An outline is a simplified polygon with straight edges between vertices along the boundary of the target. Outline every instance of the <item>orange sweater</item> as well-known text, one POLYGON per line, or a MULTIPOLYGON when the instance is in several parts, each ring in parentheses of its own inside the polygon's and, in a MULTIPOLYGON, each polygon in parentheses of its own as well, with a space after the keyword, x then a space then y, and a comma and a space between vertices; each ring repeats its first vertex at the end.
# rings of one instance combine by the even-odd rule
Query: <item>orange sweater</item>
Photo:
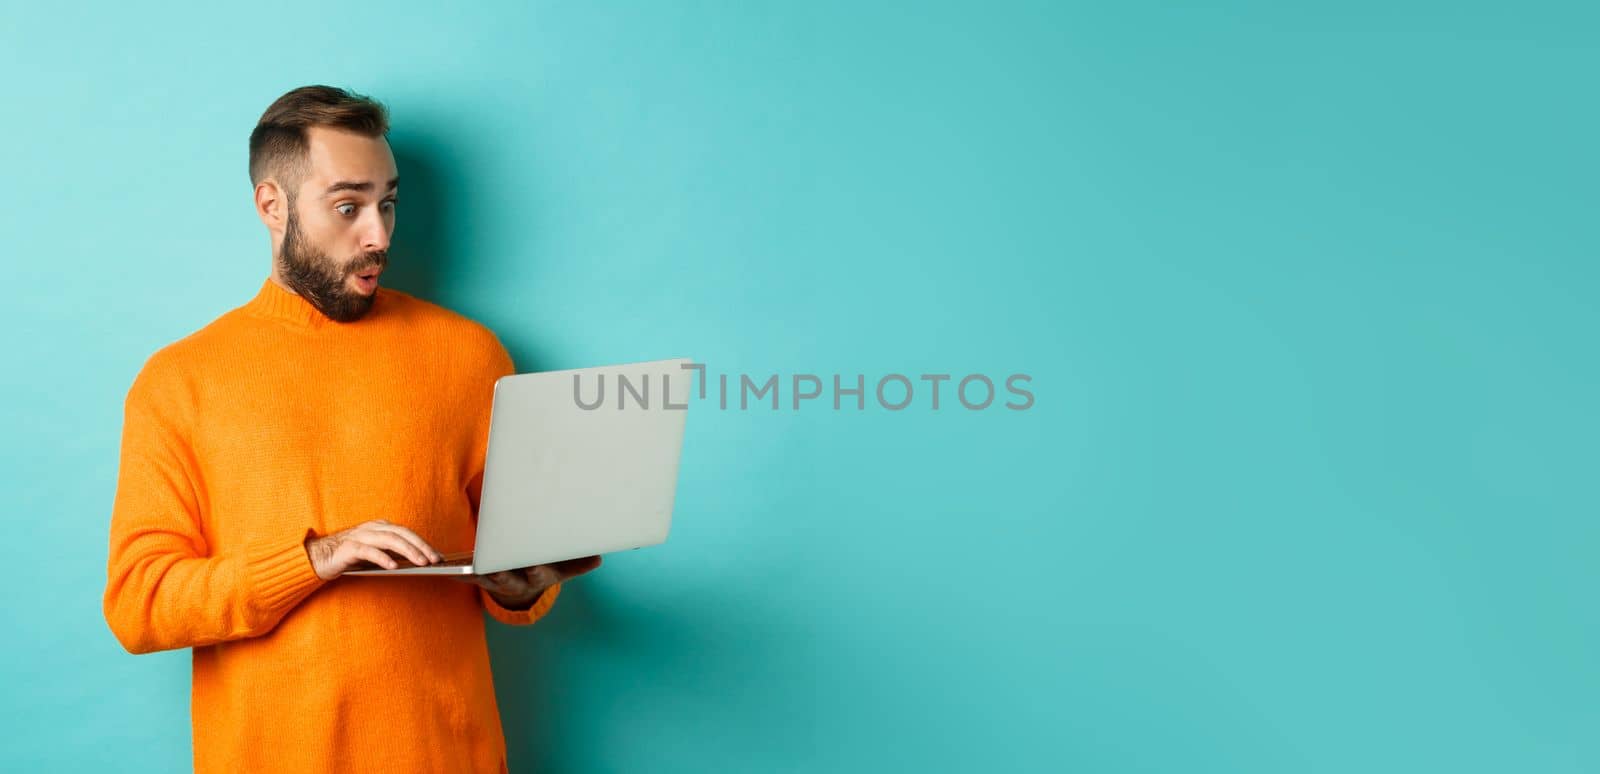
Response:
POLYGON ((113 634, 131 654, 192 647, 192 727, 195 771, 205 773, 395 771, 506 772, 505 744, 491 675, 483 612, 508 625, 530 625, 548 612, 561 589, 553 586, 528 611, 507 610, 475 584, 438 577, 342 577, 327 582, 315 575, 302 541, 380 517, 410 528, 442 553, 473 548, 494 380, 515 370, 510 356, 490 329, 455 312, 384 286, 366 317, 353 323, 334 323, 304 299, 267 279, 254 298, 150 356, 127 391, 103 610, 113 634))

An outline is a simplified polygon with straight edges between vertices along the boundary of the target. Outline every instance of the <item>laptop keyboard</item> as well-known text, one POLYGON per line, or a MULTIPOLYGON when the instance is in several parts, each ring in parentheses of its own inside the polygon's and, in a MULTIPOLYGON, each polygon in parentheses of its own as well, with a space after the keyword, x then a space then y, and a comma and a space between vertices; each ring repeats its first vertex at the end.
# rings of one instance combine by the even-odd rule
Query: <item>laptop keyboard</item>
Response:
MULTIPOLYGON (((464 566, 472 564, 473 558, 473 552, 467 551, 468 552, 448 553, 442 554, 442 561, 432 563, 426 566, 434 567, 455 566, 464 566)), ((402 560, 408 565, 415 566, 407 560, 402 560)))
MULTIPOLYGON (((387 554, 397 563, 396 569, 400 569, 423 566, 433 567, 467 566, 472 564, 474 553, 470 551, 442 554, 444 560, 424 565, 417 565, 407 558, 384 549, 387 554)), ((361 561, 351 566, 350 570, 390 569, 367 561, 361 561)))

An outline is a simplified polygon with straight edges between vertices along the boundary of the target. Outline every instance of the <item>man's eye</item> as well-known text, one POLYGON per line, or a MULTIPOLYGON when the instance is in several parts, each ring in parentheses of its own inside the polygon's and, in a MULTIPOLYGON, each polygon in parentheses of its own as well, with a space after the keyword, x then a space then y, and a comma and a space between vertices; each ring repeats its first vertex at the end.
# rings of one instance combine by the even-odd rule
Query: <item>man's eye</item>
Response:
POLYGON ((383 203, 388 205, 391 210, 395 208, 398 203, 398 199, 390 199, 383 202, 383 203))
POLYGON ((353 210, 356 205, 350 204, 343 204, 336 207, 341 214, 348 215, 353 214, 353 210), (346 211, 342 208, 351 208, 351 211, 346 211))

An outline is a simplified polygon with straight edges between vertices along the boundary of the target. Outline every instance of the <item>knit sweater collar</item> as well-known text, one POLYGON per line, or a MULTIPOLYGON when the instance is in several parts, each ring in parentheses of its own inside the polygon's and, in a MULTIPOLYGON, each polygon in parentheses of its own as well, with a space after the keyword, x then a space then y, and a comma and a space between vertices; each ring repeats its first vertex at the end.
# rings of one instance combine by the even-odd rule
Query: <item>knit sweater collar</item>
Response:
MULTIPOLYGON (((305 298, 275 283, 269 275, 255 296, 243 306, 244 310, 253 314, 283 321, 298 327, 321 328, 340 324, 326 316, 305 298)), ((380 295, 385 292, 381 285, 375 292, 380 295)))

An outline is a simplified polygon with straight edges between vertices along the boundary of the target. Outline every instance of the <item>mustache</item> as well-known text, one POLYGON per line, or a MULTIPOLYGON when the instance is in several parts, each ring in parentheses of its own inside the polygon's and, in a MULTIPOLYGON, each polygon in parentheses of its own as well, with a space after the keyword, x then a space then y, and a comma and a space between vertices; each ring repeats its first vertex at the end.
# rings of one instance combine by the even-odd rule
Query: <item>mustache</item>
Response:
POLYGON ((356 274, 375 269, 381 269, 387 266, 387 255, 386 251, 365 254, 352 262, 353 266, 347 273, 356 274))

